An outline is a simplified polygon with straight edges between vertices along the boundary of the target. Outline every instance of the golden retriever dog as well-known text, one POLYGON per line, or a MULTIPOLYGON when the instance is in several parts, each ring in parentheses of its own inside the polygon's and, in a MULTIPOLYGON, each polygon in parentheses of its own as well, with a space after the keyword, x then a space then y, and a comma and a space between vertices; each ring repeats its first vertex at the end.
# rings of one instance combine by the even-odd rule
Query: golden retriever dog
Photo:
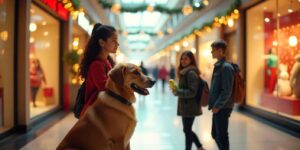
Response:
POLYGON ((117 64, 108 74, 109 78, 106 84, 106 91, 100 92, 96 101, 89 107, 85 113, 72 128, 59 145, 58 144, 57 150, 71 149, 92 150, 129 150, 130 146, 129 142, 131 137, 133 134, 136 124, 136 120, 134 107, 132 105, 135 101, 134 92, 144 95, 148 95, 149 93, 147 89, 153 86, 155 82, 150 78, 142 73, 140 68, 133 64, 117 64))

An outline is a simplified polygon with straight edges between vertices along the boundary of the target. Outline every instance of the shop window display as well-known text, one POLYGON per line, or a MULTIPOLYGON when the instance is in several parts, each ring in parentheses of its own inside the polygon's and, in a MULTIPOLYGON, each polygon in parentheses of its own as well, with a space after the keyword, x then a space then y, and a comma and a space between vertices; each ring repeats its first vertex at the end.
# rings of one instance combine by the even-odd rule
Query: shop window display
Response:
POLYGON ((14 123, 13 121, 14 111, 13 112, 14 101, 11 101, 14 99, 14 95, 13 91, 14 87, 13 85, 14 73, 13 63, 14 53, 13 47, 14 41, 14 7, 15 1, 13 0, 10 1, 6 0, 0 0, 0 133, 4 132, 9 129, 13 127, 14 123))
POLYGON ((251 8, 247 12, 247 82, 247 104, 256 107, 281 115, 294 119, 300 120, 300 68, 299 64, 300 56, 300 44, 297 42, 300 37, 300 19, 295 19, 300 17, 300 2, 297 0, 286 1, 274 0, 270 0, 251 8))
POLYGON ((31 118, 48 111, 59 105, 59 93, 59 31, 59 21, 38 7, 33 4, 32 3, 30 11, 30 23, 29 27, 30 33, 30 52, 29 59, 30 65, 29 69, 30 85, 30 116, 31 118))

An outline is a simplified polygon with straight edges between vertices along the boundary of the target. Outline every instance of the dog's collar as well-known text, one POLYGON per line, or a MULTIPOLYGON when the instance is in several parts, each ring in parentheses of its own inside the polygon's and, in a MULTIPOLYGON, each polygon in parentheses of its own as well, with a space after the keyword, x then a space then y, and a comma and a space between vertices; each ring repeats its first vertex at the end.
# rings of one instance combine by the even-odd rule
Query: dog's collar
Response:
POLYGON ((120 102, 126 105, 132 106, 131 105, 133 104, 131 103, 127 100, 121 96, 115 93, 110 90, 106 90, 107 94, 113 97, 120 102))

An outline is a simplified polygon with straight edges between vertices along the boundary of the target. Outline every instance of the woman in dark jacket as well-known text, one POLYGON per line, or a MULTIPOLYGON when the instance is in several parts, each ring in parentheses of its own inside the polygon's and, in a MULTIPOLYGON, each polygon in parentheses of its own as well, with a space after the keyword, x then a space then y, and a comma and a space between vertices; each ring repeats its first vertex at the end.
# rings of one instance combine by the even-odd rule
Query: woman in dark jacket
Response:
POLYGON ((85 99, 86 102, 80 116, 82 116, 89 106, 93 104, 96 99, 99 92, 105 90, 105 85, 108 78, 107 74, 109 70, 113 67, 115 63, 109 54, 111 53, 115 53, 119 45, 118 40, 118 35, 114 27, 98 23, 94 26, 91 37, 86 47, 82 61, 80 65, 80 76, 86 80, 85 99))
POLYGON ((178 68, 177 72, 179 79, 179 85, 177 89, 172 89, 173 94, 178 97, 178 104, 177 115, 182 117, 183 126, 183 130, 185 135, 185 140, 186 150, 191 150, 192 144, 194 142, 199 150, 204 150, 196 134, 192 131, 192 127, 195 117, 201 115, 202 113, 201 107, 200 107, 195 98, 196 96, 198 86, 200 77, 199 78, 200 72, 196 63, 195 58, 192 52, 190 51, 186 51, 184 52, 183 52, 180 58, 180 64, 178 68))

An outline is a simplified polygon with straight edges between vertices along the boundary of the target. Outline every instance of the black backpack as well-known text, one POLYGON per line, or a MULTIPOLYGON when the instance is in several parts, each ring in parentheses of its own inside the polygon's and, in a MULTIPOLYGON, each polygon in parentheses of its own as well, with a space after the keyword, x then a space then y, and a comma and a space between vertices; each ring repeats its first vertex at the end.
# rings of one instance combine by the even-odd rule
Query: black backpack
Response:
POLYGON ((198 104, 203 107, 207 106, 208 105, 209 97, 209 88, 207 82, 200 77, 199 76, 199 81, 198 88, 196 96, 197 105, 198 104))
POLYGON ((86 85, 86 81, 84 81, 78 90, 75 103, 73 110, 74 116, 77 118, 79 118, 80 114, 82 110, 85 105, 85 95, 86 85))

